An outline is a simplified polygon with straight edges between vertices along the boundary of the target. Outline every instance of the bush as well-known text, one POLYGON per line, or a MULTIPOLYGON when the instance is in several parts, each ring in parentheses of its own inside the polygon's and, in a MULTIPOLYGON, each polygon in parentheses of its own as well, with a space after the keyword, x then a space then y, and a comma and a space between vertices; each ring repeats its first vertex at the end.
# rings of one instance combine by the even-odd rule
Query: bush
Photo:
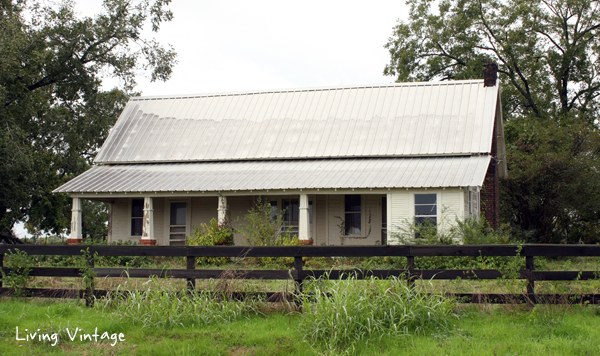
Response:
POLYGON ((10 272, 6 273, 0 267, 0 271, 2 278, 3 287, 7 287, 13 291, 15 297, 27 297, 27 289, 33 277, 30 275, 34 260, 24 251, 17 249, 13 251, 9 250, 9 254, 6 254, 5 267, 10 268, 10 272))
MULTIPOLYGON (((418 226, 408 223, 395 236, 402 244, 429 245, 488 244, 501 244, 514 243, 506 231, 509 229, 492 229, 482 216, 480 219, 468 219, 464 221, 457 219, 449 230, 440 232, 432 225, 418 226)), ((517 262, 514 257, 467 257, 436 256, 432 257, 415 257, 415 269, 495 269, 504 270, 515 264, 524 267, 524 258, 518 258, 517 262)))
MULTIPOLYGON (((210 246, 234 245, 233 236, 234 230, 230 227, 227 221, 220 227, 217 220, 213 218, 210 220, 209 224, 201 223, 200 229, 194 226, 194 232, 187 240, 187 245, 210 246)), ((201 265, 205 264, 220 265, 227 263, 230 259, 227 257, 197 257, 197 264, 201 265)))
MULTIPOLYGON (((296 246, 300 245, 299 241, 297 236, 292 234, 291 230, 284 225, 283 218, 283 214, 279 214, 275 217, 272 216, 270 203, 265 199, 264 202, 260 196, 242 220, 238 220, 239 229, 237 231, 249 246, 296 246)), ((277 266, 289 266, 293 265, 293 257, 283 258, 264 257, 256 259, 260 265, 277 266)))

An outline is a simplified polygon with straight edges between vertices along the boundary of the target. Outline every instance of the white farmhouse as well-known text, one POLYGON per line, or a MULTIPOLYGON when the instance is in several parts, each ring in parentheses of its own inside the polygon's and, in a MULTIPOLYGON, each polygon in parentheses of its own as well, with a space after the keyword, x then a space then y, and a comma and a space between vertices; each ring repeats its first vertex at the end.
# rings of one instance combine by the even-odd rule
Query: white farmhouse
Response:
POLYGON ((302 239, 316 245, 355 245, 394 244, 394 231, 408 222, 432 221, 442 230, 458 218, 477 217, 482 210, 492 226, 498 223, 498 179, 506 176, 503 128, 495 72, 488 67, 486 80, 479 80, 351 86, 175 96, 131 98, 95 159, 95 166, 54 191, 68 193, 73 197, 72 244, 81 241, 80 199, 109 202, 110 210, 109 241, 129 240, 151 245, 182 245, 195 226, 214 218, 223 219, 227 208, 233 221, 246 214, 257 197, 269 200, 274 211, 285 211, 284 220, 302 239))

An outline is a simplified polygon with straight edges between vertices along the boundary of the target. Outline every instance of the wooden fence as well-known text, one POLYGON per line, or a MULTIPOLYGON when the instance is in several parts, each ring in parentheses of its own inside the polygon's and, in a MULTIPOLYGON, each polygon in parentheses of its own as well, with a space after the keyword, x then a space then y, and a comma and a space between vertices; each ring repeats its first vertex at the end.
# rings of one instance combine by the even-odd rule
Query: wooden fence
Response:
MULTIPOLYGON (((394 276, 407 278, 410 284, 415 278, 439 280, 465 279, 490 280, 506 277, 499 271, 486 269, 438 270, 415 270, 414 258, 421 256, 468 256, 472 257, 489 256, 525 256, 526 268, 517 272, 514 278, 527 280, 526 292, 519 294, 449 294, 466 303, 581 303, 600 304, 600 294, 535 294, 535 281, 572 281, 596 279, 600 277, 598 271, 541 271, 535 269, 535 257, 567 257, 600 256, 600 245, 470 245, 448 246, 405 245, 399 246, 330 246, 326 247, 304 246, 262 247, 224 246, 210 247, 188 246, 122 246, 86 245, 0 245, 0 265, 5 273, 11 272, 3 263, 5 254, 13 252, 17 249, 31 255, 81 255, 88 249, 88 265, 98 278, 113 277, 147 278, 154 276, 186 279, 191 288, 195 287, 195 279, 217 279, 222 277, 226 271, 231 275, 232 270, 196 269, 196 257, 293 257, 295 262, 292 270, 235 270, 237 278, 252 279, 277 280, 294 279, 300 288, 303 280, 328 274, 331 279, 344 278, 349 275, 349 270, 316 270, 303 268, 303 257, 368 257, 403 256, 407 258, 405 269, 354 271, 354 275, 359 279, 369 276, 384 278, 394 276), (94 254, 101 256, 143 256, 186 257, 187 269, 172 269, 94 268, 94 254)), ((106 295, 107 290, 95 290, 92 282, 89 290, 31 288, 27 290, 32 297, 75 298, 106 295)), ((75 266, 70 268, 47 267, 32 267, 29 275, 37 277, 82 277, 82 268, 75 266)), ((279 293, 265 293, 269 301, 278 301, 290 298, 279 293)), ((0 294, 10 294, 11 290, 5 287, 0 289, 0 294)))

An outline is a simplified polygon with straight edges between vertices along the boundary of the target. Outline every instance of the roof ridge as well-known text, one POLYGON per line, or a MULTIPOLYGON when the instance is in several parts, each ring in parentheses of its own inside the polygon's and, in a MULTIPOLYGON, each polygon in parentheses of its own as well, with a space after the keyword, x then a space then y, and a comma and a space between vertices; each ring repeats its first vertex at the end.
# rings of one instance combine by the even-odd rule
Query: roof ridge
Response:
POLYGON ((206 97, 228 96, 251 95, 255 94, 274 93, 300 92, 307 91, 318 91, 339 90, 356 89, 379 88, 394 87, 417 86, 429 86, 452 85, 477 84, 483 83, 484 79, 472 79, 468 80, 437 81, 419 82, 386 83, 378 84, 347 85, 333 86, 328 86, 291 88, 255 90, 205 93, 170 95, 146 96, 131 97, 130 101, 160 100, 165 99, 186 99, 206 97))

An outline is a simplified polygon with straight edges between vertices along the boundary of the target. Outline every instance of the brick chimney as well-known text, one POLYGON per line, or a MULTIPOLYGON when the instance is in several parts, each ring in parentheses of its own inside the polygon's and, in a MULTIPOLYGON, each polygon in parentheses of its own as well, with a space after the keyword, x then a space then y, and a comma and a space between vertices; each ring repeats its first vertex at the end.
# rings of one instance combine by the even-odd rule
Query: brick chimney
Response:
POLYGON ((491 87, 496 86, 497 78, 497 73, 498 67, 496 63, 489 63, 485 65, 484 74, 484 87, 491 87))

